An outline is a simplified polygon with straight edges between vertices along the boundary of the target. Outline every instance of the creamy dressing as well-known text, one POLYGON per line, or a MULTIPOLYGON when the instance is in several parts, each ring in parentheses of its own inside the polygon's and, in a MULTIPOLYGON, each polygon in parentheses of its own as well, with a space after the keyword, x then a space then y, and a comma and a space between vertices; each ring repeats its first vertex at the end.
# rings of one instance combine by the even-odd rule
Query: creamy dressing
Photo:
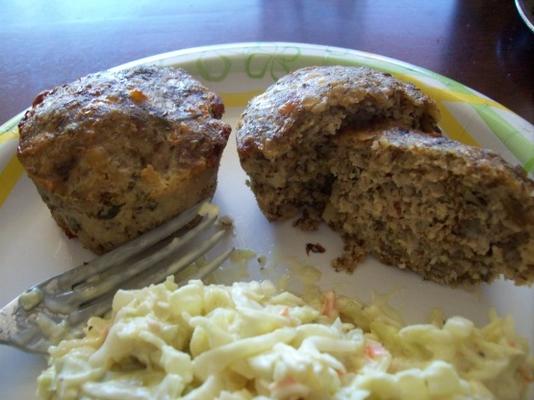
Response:
POLYGON ((39 313, 36 318, 35 322, 45 337, 49 339, 51 343, 57 343, 66 336, 69 329, 65 320, 59 323, 58 323, 43 313, 39 313))
MULTIPOLYGON (((66 340, 50 349, 49 367, 38 379, 40 397, 44 399, 143 399, 166 398, 250 400, 254 398, 269 399, 324 399, 351 400, 376 398, 415 399, 518 399, 523 396, 533 368, 525 342, 514 334, 511 322, 492 315, 490 324, 480 329, 465 318, 455 317, 426 324, 404 326, 395 313, 382 303, 365 306, 351 299, 336 297, 335 292, 327 292, 318 299, 318 306, 313 306, 294 294, 278 290, 269 282, 238 282, 229 286, 204 284, 196 279, 179 288, 170 277, 164 283, 139 290, 119 291, 114 298, 111 318, 91 318, 82 340, 66 340)), ((54 334, 62 329, 43 319, 42 324, 54 334)), ((316 274, 312 272, 308 278, 314 280, 316 274)))
POLYGON ((19 296, 19 302, 25 311, 30 311, 40 303, 43 298, 43 292, 38 288, 33 288, 19 296))

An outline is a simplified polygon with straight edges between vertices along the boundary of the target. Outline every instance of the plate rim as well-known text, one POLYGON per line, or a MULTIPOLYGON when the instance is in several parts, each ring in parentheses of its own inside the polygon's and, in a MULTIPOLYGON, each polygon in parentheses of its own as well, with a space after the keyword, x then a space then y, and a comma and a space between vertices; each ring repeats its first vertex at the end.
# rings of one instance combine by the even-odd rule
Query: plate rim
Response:
MULTIPOLYGON (((239 42, 186 48, 157 54, 134 60, 109 68, 108 71, 115 71, 138 65, 157 64, 173 66, 182 66, 194 75, 199 75, 207 86, 214 85, 225 81, 228 74, 239 74, 244 72, 251 81, 266 78, 266 68, 270 68, 270 76, 274 81, 294 69, 308 65, 346 65, 367 66, 391 74, 401 80, 414 84, 435 100, 442 115, 440 125, 444 125, 449 137, 469 145, 480 146, 487 139, 499 142, 497 152, 511 156, 510 160, 514 165, 519 164, 534 180, 534 125, 498 102, 464 84, 425 68, 393 58, 365 51, 327 45, 281 41, 279 42, 239 42), (463 114, 474 112, 489 136, 480 136, 466 127, 450 108, 460 105, 463 114), (253 56, 268 57, 267 62, 260 73, 252 72, 253 56), (224 64, 222 75, 210 75, 204 67, 210 63, 220 69, 217 63, 222 60, 224 64), (282 75, 274 71, 281 68, 282 75), (291 55, 288 50, 296 52, 291 55)), ((28 109, 25 109, 0 126, 0 153, 4 148, 3 144, 18 137, 17 125, 28 109)), ((226 93, 219 92, 220 96, 239 97, 243 107, 251 96, 259 93, 248 93, 231 90, 226 93)), ((0 181, 5 173, 0 170, 0 181)), ((229 103, 225 100, 226 107, 232 107, 229 103)), ((7 195, 0 193, 0 199, 7 195)))
MULTIPOLYGON (((249 48, 286 47, 297 46, 300 48, 312 50, 331 50, 349 53, 346 55, 365 57, 377 60, 402 67, 429 76, 433 76, 455 84, 467 89, 477 96, 489 100, 512 113, 519 118, 528 124, 532 125, 531 123, 507 107, 473 88, 456 80, 426 68, 391 57, 382 55, 376 53, 336 46, 309 43, 277 41, 269 41, 265 42, 241 42, 218 44, 185 48, 156 54, 126 62, 107 69, 109 71, 115 71, 138 65, 143 65, 175 57, 206 53, 212 53, 216 51, 241 50, 249 48)), ((5 133, 14 128, 17 123, 28 109, 26 108, 0 125, 0 135, 5 133)), ((515 0, 516 4, 520 0, 515 0)))

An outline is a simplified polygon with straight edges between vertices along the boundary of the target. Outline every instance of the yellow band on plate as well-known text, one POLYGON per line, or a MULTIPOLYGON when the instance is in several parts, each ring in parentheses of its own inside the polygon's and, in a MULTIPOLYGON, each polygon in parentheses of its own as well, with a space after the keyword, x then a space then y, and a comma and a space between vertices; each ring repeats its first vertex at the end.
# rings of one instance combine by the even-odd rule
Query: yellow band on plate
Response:
POLYGON ((18 130, 15 130, 0 134, 0 145, 8 141, 18 139, 18 130))
POLYGON ((221 93, 220 96, 222 97, 225 107, 245 107, 250 99, 262 93, 262 90, 258 90, 252 91, 240 92, 228 93, 221 93))
POLYGON ((0 208, 7 198, 20 177, 22 175, 23 169, 15 154, 14 154, 4 169, 0 173, 0 208))
POLYGON ((465 103, 472 105, 486 105, 501 109, 507 109, 507 108, 491 99, 483 97, 474 93, 467 93, 468 88, 463 91, 455 90, 450 88, 433 86, 421 80, 416 76, 399 73, 395 73, 395 77, 401 80, 413 83, 415 85, 431 98, 437 102, 444 101, 465 103))
POLYGON ((447 136, 462 143, 469 145, 474 146, 480 147, 480 143, 470 134, 464 128, 446 107, 442 102, 438 102, 438 107, 440 111, 441 117, 439 123, 440 127, 445 131, 447 136))

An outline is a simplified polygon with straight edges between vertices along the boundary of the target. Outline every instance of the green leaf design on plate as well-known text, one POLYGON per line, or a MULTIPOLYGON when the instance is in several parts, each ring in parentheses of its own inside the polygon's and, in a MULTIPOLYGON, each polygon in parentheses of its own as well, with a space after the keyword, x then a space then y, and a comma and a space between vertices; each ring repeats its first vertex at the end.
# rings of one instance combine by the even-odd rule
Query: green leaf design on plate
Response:
POLYGON ((281 47, 275 49, 274 52, 268 54, 259 52, 254 52, 247 57, 245 61, 245 71, 248 76, 253 79, 260 79, 264 77, 269 70, 271 78, 275 81, 292 71, 295 63, 299 58, 301 54, 300 48, 296 47, 281 47))
POLYGON ((215 57, 211 55, 205 58, 201 56, 196 61, 196 66, 198 73, 204 80, 209 81, 213 81, 217 82, 221 81, 225 79, 229 73, 231 69, 232 63, 229 57, 223 55, 219 55, 215 57))
POLYGON ((9 131, 16 127, 26 112, 26 110, 24 110, 10 119, 0 126, 0 135, 9 131))

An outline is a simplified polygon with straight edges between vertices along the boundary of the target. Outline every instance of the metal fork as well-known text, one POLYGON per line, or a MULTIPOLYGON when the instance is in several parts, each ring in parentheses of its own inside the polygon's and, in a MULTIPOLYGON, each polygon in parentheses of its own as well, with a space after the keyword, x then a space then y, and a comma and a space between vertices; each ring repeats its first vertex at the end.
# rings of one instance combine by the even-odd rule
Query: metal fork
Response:
MULTIPOLYGON (((81 329, 92 315, 102 315, 110 309, 113 296, 119 288, 131 289, 162 281, 168 276, 183 270, 196 261, 217 244, 224 237, 225 229, 221 229, 193 248, 194 243, 213 226, 218 217, 218 208, 212 204, 200 203, 175 218, 104 255, 68 271, 39 283, 18 296, 0 310, 0 343, 10 345, 29 352, 46 353, 49 346, 57 343, 66 336, 71 337, 81 334, 81 329), (180 250, 184 251, 179 258, 169 261, 180 250), (199 218, 201 222, 191 227, 199 218)), ((202 279, 224 262, 234 249, 229 249, 203 265, 194 274, 191 279, 202 279)))

